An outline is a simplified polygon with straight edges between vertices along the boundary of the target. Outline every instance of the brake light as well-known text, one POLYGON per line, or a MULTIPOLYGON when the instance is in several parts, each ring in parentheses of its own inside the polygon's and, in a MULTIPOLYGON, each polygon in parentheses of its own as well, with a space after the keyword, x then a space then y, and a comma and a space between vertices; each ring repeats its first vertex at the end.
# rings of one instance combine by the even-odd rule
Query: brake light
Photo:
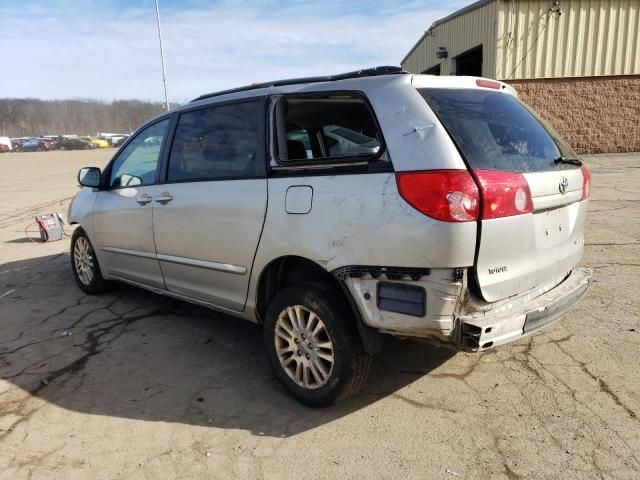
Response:
POLYGON ((583 176, 582 196, 581 200, 586 200, 590 196, 591 190, 591 175, 587 167, 583 165, 581 168, 583 176))
POLYGON ((478 189, 470 173, 466 170, 436 170, 432 171, 404 172, 395 173, 399 194, 414 208, 427 216, 440 220, 450 222, 463 222, 474 221, 478 219, 479 198, 478 189))
POLYGON ((476 80, 476 85, 480 87, 487 88, 496 89, 500 89, 501 85, 499 82, 487 80, 479 79, 476 80))
POLYGON ((479 187, 482 200, 482 206, 481 219, 491 219, 511 216, 529 213, 533 211, 533 203, 529 186, 522 173, 485 170, 474 170, 473 172, 479 187))

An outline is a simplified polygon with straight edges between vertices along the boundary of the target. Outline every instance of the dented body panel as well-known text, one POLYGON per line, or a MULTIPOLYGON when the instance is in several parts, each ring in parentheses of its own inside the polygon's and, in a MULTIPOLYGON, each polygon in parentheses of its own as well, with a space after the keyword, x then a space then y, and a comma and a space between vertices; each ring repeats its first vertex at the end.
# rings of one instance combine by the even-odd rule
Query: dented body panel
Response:
MULTIPOLYGON (((452 269, 473 266, 476 237, 476 224, 441 222, 422 215, 406 203, 399 195, 393 173, 380 174, 319 176, 269 179, 269 206, 261 239, 254 264, 254 270, 261 273, 272 260, 289 255, 293 255, 313 260, 330 272, 346 266, 377 265, 388 267, 428 267, 432 269, 447 269, 447 275, 452 280, 452 269), (280 207, 286 203, 287 192, 295 185, 308 185, 313 191, 312 209, 305 215, 289 215, 280 207)), ((442 315, 429 308, 421 326, 430 325, 429 330, 436 331, 442 315)), ((256 298, 260 277, 256 275, 251 278, 249 301, 256 298)), ((375 328, 383 328, 379 320, 372 320, 366 311, 362 311, 365 324, 375 328)), ((347 285, 353 295, 358 291, 355 285, 347 281, 347 285)), ((450 330, 451 326, 444 320, 444 330, 450 330)), ((456 285, 440 288, 459 290, 456 285)), ((419 332, 419 326, 414 325, 411 330, 419 332)))
POLYGON ((358 278, 348 278, 344 280, 359 309, 363 314, 363 320, 367 326, 377 329, 385 333, 405 336, 424 337, 431 337, 446 342, 454 341, 455 315, 466 289, 466 279, 462 276, 456 279, 456 269, 439 268, 430 270, 429 274, 416 281, 406 278, 391 281, 400 284, 408 284, 425 289, 426 305, 426 315, 420 317, 381 310, 378 306, 377 291, 376 284, 382 280, 390 281, 385 275, 377 278, 369 275, 358 278))
POLYGON ((520 295, 491 305, 482 302, 474 306, 472 301, 464 305, 458 317, 461 329, 460 344, 462 348, 472 351, 480 351, 510 342, 526 336, 555 321, 578 304, 587 292, 592 276, 591 269, 577 268, 567 274, 559 283, 553 282, 520 295))

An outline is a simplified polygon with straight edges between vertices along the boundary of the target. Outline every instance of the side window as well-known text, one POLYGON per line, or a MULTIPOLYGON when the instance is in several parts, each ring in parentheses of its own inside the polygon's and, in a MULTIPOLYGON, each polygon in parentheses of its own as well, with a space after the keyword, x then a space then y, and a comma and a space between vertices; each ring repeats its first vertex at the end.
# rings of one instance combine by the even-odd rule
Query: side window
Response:
POLYGON ((279 160, 283 162, 301 160, 331 161, 341 159, 368 157, 376 155, 381 147, 381 136, 377 129, 376 123, 366 103, 359 96, 344 94, 330 94, 325 97, 318 96, 308 97, 287 96, 281 99, 276 109, 278 132, 278 142, 279 160))
POLYGON ((171 119, 167 118, 148 127, 142 131, 121 151, 111 167, 110 187, 128 187, 149 185, 154 183, 156 170, 163 141, 170 124, 171 119))
POLYGON ((177 127, 170 154, 167 181, 180 181, 231 178, 253 178, 262 176, 265 168, 258 154, 261 137, 260 129, 262 112, 262 104, 257 101, 209 107, 181 114, 177 127))

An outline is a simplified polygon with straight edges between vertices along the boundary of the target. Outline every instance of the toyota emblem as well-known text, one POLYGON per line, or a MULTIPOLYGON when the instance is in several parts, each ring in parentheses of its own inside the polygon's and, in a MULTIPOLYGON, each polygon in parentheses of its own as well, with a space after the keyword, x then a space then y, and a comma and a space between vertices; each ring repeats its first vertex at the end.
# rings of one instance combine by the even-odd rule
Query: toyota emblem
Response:
POLYGON ((565 194, 568 188, 569 183, 567 178, 563 176, 560 181, 559 186, 559 190, 561 194, 565 194))

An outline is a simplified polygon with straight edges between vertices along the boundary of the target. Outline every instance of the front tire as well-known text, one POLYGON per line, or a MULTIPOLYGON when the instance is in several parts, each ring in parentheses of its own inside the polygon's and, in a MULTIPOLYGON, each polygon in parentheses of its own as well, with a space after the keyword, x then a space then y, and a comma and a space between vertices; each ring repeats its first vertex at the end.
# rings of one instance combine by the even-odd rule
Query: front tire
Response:
POLYGON ((302 403, 314 407, 326 406, 356 393, 366 381, 372 358, 364 351, 353 315, 340 292, 328 285, 313 283, 304 283, 283 289, 274 298, 268 308, 264 323, 264 340, 268 358, 278 378, 291 394, 302 403))
POLYGON ((72 269, 75 279, 79 287, 85 292, 89 294, 97 294, 105 292, 112 288, 113 284, 103 278, 99 264, 93 248, 89 239, 84 230, 79 226, 72 235, 70 252, 72 269))

